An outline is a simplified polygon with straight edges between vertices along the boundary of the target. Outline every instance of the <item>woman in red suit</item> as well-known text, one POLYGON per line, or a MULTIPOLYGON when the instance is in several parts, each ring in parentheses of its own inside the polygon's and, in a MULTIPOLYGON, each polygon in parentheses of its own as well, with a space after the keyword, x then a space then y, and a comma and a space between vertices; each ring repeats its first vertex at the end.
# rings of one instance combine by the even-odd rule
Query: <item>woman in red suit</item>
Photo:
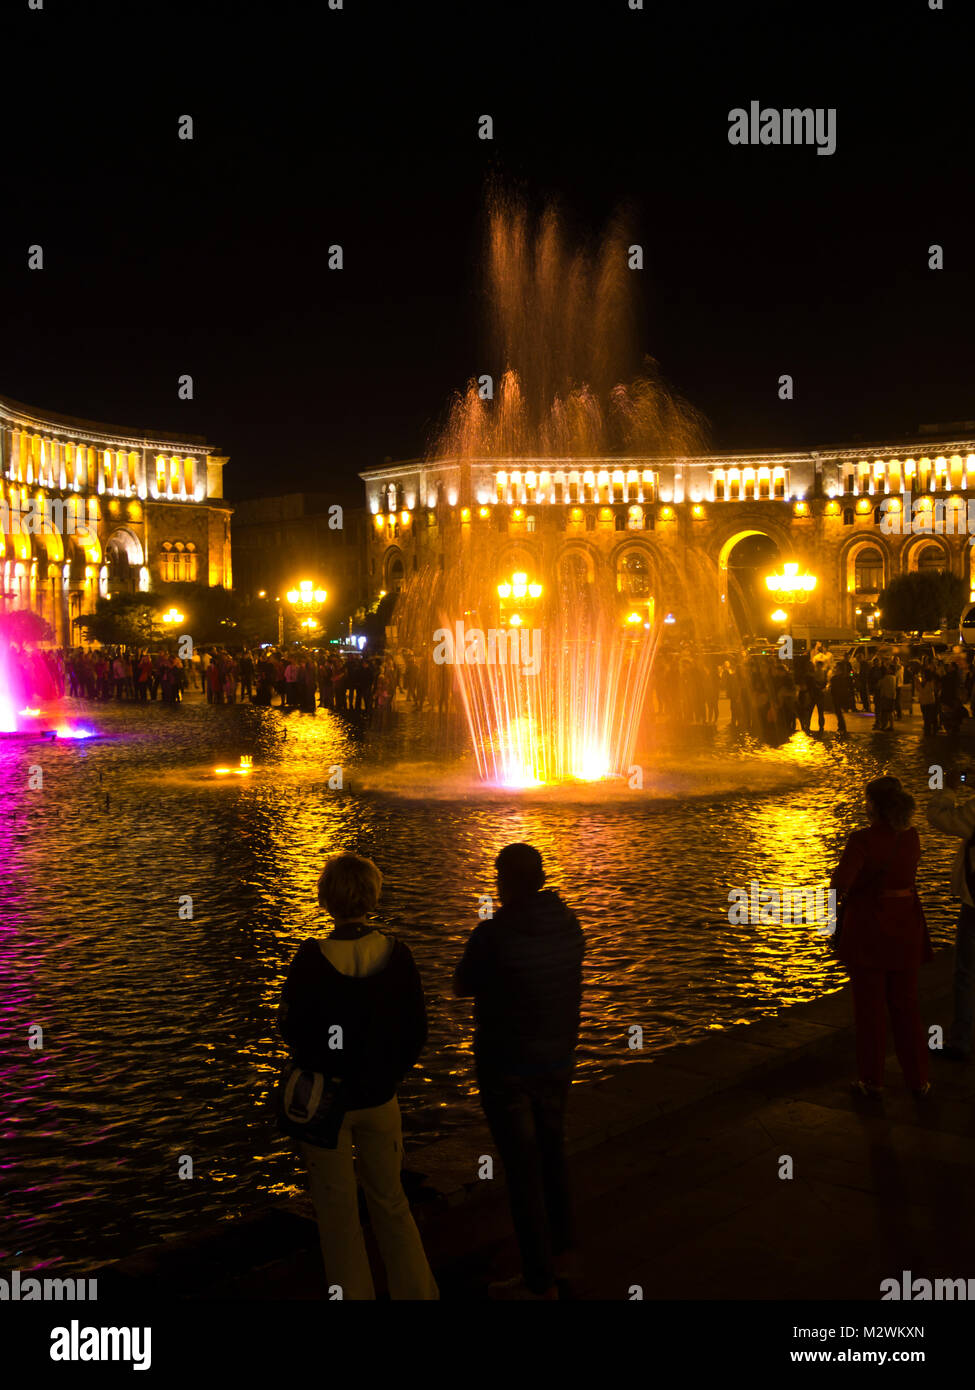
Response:
POLYGON ((886 1046, 886 1015, 890 1013, 896 1053, 907 1084, 918 1095, 928 1094, 928 1050, 918 1002, 918 970, 933 954, 914 880, 921 853, 918 832, 910 825, 915 803, 897 778, 887 776, 871 782, 866 789, 866 808, 870 826, 851 833, 830 885, 843 902, 844 912, 837 952, 850 971, 853 994, 859 1080, 852 1085, 859 1095, 879 1096, 882 1092, 886 1046))

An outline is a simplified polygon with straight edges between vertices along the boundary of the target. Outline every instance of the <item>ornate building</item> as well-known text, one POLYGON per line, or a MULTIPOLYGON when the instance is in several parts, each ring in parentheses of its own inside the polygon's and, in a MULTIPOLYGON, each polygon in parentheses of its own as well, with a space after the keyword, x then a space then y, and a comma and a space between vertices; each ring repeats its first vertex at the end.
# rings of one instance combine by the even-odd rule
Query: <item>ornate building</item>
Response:
POLYGON ((78 640, 71 620, 92 610, 98 597, 124 591, 155 591, 176 580, 231 588, 230 507, 223 502, 222 471, 227 459, 198 437, 141 432, 36 410, 6 399, 0 399, 0 472, 3 542, 2 610, 31 609, 50 623, 57 644, 70 645, 78 640))
POLYGON ((426 566, 443 569, 457 563, 486 568, 489 582, 503 582, 517 568, 548 584, 572 565, 581 579, 618 593, 621 605, 650 600, 681 612, 702 639, 722 640, 730 623, 729 582, 740 543, 763 535, 779 553, 775 565, 792 562, 817 579, 801 621, 824 629, 867 630, 880 592, 895 575, 919 569, 950 571, 973 585, 970 538, 975 532, 975 422, 908 441, 790 453, 625 459, 540 459, 407 461, 363 472, 371 521, 369 579, 373 590, 394 590, 426 566))

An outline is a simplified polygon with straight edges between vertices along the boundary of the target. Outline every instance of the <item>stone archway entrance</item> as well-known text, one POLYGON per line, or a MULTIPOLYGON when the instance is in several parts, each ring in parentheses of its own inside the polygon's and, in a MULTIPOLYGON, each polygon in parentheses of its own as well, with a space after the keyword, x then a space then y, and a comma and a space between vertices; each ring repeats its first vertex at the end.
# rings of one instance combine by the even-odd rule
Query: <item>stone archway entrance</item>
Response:
POLYGON ((109 594, 121 592, 134 592, 138 586, 139 570, 144 563, 143 548, 137 537, 126 528, 119 528, 112 533, 105 545, 104 560, 107 571, 107 587, 109 594))
POLYGON ((775 607, 765 585, 765 576, 778 567, 782 557, 780 544, 765 531, 748 527, 737 532, 727 539, 720 549, 718 562, 719 600, 725 614, 727 624, 744 639, 750 636, 766 637, 774 631, 771 613, 775 607))

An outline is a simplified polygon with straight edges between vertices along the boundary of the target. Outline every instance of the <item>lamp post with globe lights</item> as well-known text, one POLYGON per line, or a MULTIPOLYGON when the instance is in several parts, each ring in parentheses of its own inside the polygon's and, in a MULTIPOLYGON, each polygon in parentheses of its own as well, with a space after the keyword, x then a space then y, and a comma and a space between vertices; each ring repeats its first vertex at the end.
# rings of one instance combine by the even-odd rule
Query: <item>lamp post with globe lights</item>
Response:
MULTIPOLYGON (((299 625, 302 633, 310 638, 320 630, 320 616, 328 596, 327 591, 306 579, 287 592, 286 597, 291 610, 300 620, 299 625)), ((279 604, 279 644, 284 645, 284 608, 279 604)))

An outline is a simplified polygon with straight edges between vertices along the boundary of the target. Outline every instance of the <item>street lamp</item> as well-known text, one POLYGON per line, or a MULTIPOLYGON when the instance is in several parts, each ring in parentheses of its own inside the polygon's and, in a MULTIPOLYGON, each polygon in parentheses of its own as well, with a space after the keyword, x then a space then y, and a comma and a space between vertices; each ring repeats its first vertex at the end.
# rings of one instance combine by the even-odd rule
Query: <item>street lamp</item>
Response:
MULTIPOLYGON (((327 591, 308 580, 304 580, 295 588, 290 589, 286 594, 287 601, 296 615, 305 615, 300 625, 309 634, 317 630, 319 626, 317 618, 328 597, 327 591)), ((279 604, 279 644, 284 645, 284 616, 283 607, 279 604)))
MULTIPOLYGON (((799 562, 788 562, 783 564, 782 573, 774 573, 766 576, 765 583, 769 592, 792 604, 805 604, 817 586, 817 577, 809 573, 799 574, 799 562)), ((791 609, 779 608, 771 616, 772 621, 781 625, 788 624, 790 639, 792 634, 791 609)))
MULTIPOLYGON (((543 586, 536 582, 529 582, 526 572, 517 572, 512 575, 511 581, 497 585, 497 591, 500 602, 502 622, 506 611, 512 607, 533 609, 543 594, 543 586)), ((518 611, 514 611, 507 619, 508 625, 516 627, 522 625, 523 619, 518 611)))
POLYGON ((173 606, 170 610, 162 615, 164 624, 170 625, 175 624, 181 624, 184 620, 184 615, 173 606))
POLYGON ((816 577, 808 573, 802 575, 798 574, 799 567, 797 561, 783 564, 783 573, 767 575, 765 581, 769 591, 787 596, 794 601, 804 602, 815 589, 817 582, 816 577))

